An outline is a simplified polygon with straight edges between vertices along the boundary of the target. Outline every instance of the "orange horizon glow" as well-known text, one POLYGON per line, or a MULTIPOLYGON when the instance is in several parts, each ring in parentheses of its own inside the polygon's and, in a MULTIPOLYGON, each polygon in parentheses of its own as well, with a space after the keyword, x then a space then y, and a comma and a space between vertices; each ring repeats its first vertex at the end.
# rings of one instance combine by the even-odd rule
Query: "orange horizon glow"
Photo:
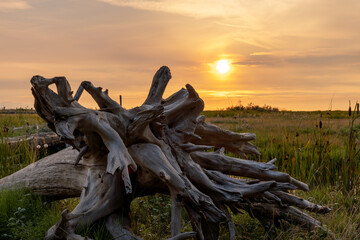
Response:
MULTIPOLYGON (((75 92, 81 81, 85 80, 109 90, 110 95, 117 101, 121 93, 125 108, 137 107, 145 100, 154 74, 163 65, 169 66, 173 77, 169 83, 164 98, 182 88, 188 83, 192 85, 203 99, 207 110, 216 110, 234 106, 241 102, 245 105, 251 102, 260 106, 267 105, 289 110, 310 110, 347 109, 349 99, 353 102, 359 99, 360 79, 360 18, 360 1, 352 0, 344 2, 320 0, 306 1, 297 0, 289 1, 273 0, 270 5, 267 0, 184 1, 166 0, 151 1, 99 0, 39 1, 34 0, 3 0, 0 4, 0 108, 33 107, 29 81, 33 75, 41 75, 45 77, 66 76, 75 92), (219 60, 227 60, 229 66, 220 71, 215 68, 219 60)), ((86 106, 97 107, 91 98, 85 94, 79 101, 86 106)))

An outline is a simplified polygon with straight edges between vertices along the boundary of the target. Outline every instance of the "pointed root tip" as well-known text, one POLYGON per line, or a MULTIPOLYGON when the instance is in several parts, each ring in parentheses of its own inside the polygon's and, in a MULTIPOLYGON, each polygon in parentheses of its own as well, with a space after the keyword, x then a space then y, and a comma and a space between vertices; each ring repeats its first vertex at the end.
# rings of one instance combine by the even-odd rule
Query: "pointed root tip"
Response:
POLYGON ((77 166, 79 163, 82 157, 81 154, 79 154, 76 159, 74 165, 75 166, 77 166))
POLYGON ((199 96, 197 92, 195 90, 190 84, 186 84, 186 88, 188 91, 190 99, 191 98, 199 98, 199 96))
POLYGON ((90 81, 84 81, 80 83, 82 84, 81 85, 84 89, 89 90, 89 88, 92 88, 90 87, 95 88, 90 81))
POLYGON ((169 67, 165 66, 161 66, 163 67, 160 67, 158 71, 155 73, 154 78, 165 77, 165 78, 167 81, 171 79, 172 78, 171 73, 169 67))
POLYGON ((204 123, 206 119, 207 118, 203 115, 199 116, 198 116, 196 120, 198 124, 199 123, 204 123))
POLYGON ((289 183, 295 185, 297 188, 298 186, 298 189, 305 191, 309 191, 309 186, 307 184, 295 179, 291 177, 290 176, 290 180, 289 183))
POLYGON ((273 164, 278 160, 275 158, 267 162, 267 164, 273 164))
POLYGON ((131 194, 132 193, 132 189, 131 184, 129 185, 125 184, 125 188, 126 194, 131 194))

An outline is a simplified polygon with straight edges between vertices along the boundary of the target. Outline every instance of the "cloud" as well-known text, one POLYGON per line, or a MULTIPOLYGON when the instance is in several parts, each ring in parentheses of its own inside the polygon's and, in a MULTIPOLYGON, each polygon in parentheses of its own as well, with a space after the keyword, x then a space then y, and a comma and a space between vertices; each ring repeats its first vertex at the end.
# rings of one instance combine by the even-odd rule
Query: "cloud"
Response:
POLYGON ((256 52, 247 56, 242 60, 234 62, 233 64, 237 65, 246 66, 268 66, 279 65, 283 61, 281 57, 279 56, 275 56, 271 53, 256 52))
POLYGON ((350 54, 328 55, 310 55, 306 56, 290 57, 287 61, 287 62, 295 64, 308 65, 315 65, 319 66, 320 65, 324 66, 349 65, 360 64, 360 53, 355 53, 354 54, 350 54))
MULTIPOLYGON (((262 13, 265 7, 269 12, 268 4, 268 0, 249 1, 247 0, 225 0, 221 1, 215 0, 200 0, 196 1, 188 0, 132 0, 98 0, 98 1, 117 6, 128 7, 144 10, 157 11, 180 14, 183 15, 200 18, 221 17, 229 18, 233 17, 246 16, 248 17, 259 11, 262 13)), ((283 10, 284 6, 286 7, 290 5, 289 2, 285 3, 279 1, 273 4, 276 7, 272 9, 283 10)))
POLYGON ((351 66, 360 64, 360 52, 355 52, 347 54, 346 53, 340 54, 304 54, 300 55, 292 54, 288 54, 288 55, 280 53, 269 53, 257 52, 249 55, 243 58, 242 60, 232 63, 236 65, 247 66, 269 66, 290 65, 315 66, 331 67, 338 66, 351 66))
POLYGON ((203 1, 190 1, 186 0, 182 1, 176 1, 172 0, 168 1, 164 0, 134 0, 130 1, 126 0, 98 0, 98 1, 107 3, 112 5, 124 7, 130 7, 142 10, 158 11, 162 12, 175 13, 195 17, 211 17, 218 16, 219 14, 218 2, 213 0, 208 1, 208 4, 205 5, 203 1))
POLYGON ((0 2, 0 11, 18 10, 30 9, 32 7, 26 1, 16 0, 5 0, 0 2))
POLYGON ((233 98, 256 94, 255 91, 238 90, 224 91, 206 90, 198 90, 198 92, 203 94, 206 96, 219 98, 224 97, 228 97, 233 98))

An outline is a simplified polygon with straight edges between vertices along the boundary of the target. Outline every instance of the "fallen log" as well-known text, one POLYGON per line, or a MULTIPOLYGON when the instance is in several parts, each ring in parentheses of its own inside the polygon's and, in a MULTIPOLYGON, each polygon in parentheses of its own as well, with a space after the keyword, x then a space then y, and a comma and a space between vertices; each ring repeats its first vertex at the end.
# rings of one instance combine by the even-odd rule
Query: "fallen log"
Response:
POLYGON ((190 238, 214 240, 218 238, 220 222, 227 222, 231 239, 236 239, 234 227, 228 208, 235 214, 242 210, 247 211, 266 226, 276 226, 280 219, 309 228, 320 228, 327 230, 317 221, 292 205, 306 210, 325 214, 331 209, 308 202, 288 193, 288 190, 309 190, 308 185, 297 180, 286 174, 275 170, 274 160, 264 163, 229 157, 223 154, 224 149, 243 158, 248 154, 260 154, 256 147, 248 142, 256 138, 252 133, 240 134, 231 132, 205 122, 205 117, 199 115, 204 107, 204 103, 192 86, 188 85, 168 98, 161 98, 171 77, 170 70, 164 66, 159 69, 155 75, 147 98, 141 106, 129 110, 125 109, 108 96, 108 91, 87 82, 80 84, 97 103, 101 110, 91 110, 80 105, 72 96, 70 85, 65 77, 45 78, 35 75, 31 80, 33 94, 35 98, 35 109, 53 131, 76 150, 67 149, 32 164, 16 173, 0 180, 0 189, 22 186, 38 194, 60 198, 76 196, 80 196, 80 202, 72 212, 64 211, 58 223, 48 230, 45 239, 74 238, 79 239, 83 237, 74 234, 74 229, 85 227, 105 218, 108 231, 118 239, 140 239, 132 234, 129 219, 130 203, 134 198, 159 192, 170 195, 172 205, 171 216, 171 239, 181 239, 190 238), (181 233, 181 208, 185 208, 190 218, 194 233, 181 233), (57 94, 47 87, 51 84, 56 84, 57 94), (231 178, 227 174, 238 176, 244 178, 231 178), (220 151, 210 152, 215 146, 220 151))
POLYGON ((33 134, 22 136, 10 137, 2 139, 2 144, 7 144, 11 146, 17 146, 21 144, 25 144, 32 148, 34 148, 38 146, 43 147, 46 143, 46 147, 51 147, 56 146, 60 144, 63 144, 63 142, 59 136, 56 133, 52 132, 43 132, 41 133, 33 134))
POLYGON ((0 191, 6 189, 10 189, 23 188, 39 195, 52 197, 59 199, 74 197, 79 197, 86 180, 88 166, 80 165, 74 167, 74 164, 78 151, 70 148, 67 148, 33 163, 9 176, 0 179, 0 191))

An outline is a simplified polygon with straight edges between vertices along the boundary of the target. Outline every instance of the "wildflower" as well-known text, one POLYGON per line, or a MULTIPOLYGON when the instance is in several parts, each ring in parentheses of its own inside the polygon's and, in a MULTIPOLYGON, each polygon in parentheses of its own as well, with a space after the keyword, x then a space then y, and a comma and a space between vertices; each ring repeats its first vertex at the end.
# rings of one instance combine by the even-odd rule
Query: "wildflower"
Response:
POLYGON ((41 149, 41 145, 37 145, 36 147, 37 149, 41 149))
POLYGON ((45 149, 48 148, 48 144, 45 143, 43 146, 45 149))

